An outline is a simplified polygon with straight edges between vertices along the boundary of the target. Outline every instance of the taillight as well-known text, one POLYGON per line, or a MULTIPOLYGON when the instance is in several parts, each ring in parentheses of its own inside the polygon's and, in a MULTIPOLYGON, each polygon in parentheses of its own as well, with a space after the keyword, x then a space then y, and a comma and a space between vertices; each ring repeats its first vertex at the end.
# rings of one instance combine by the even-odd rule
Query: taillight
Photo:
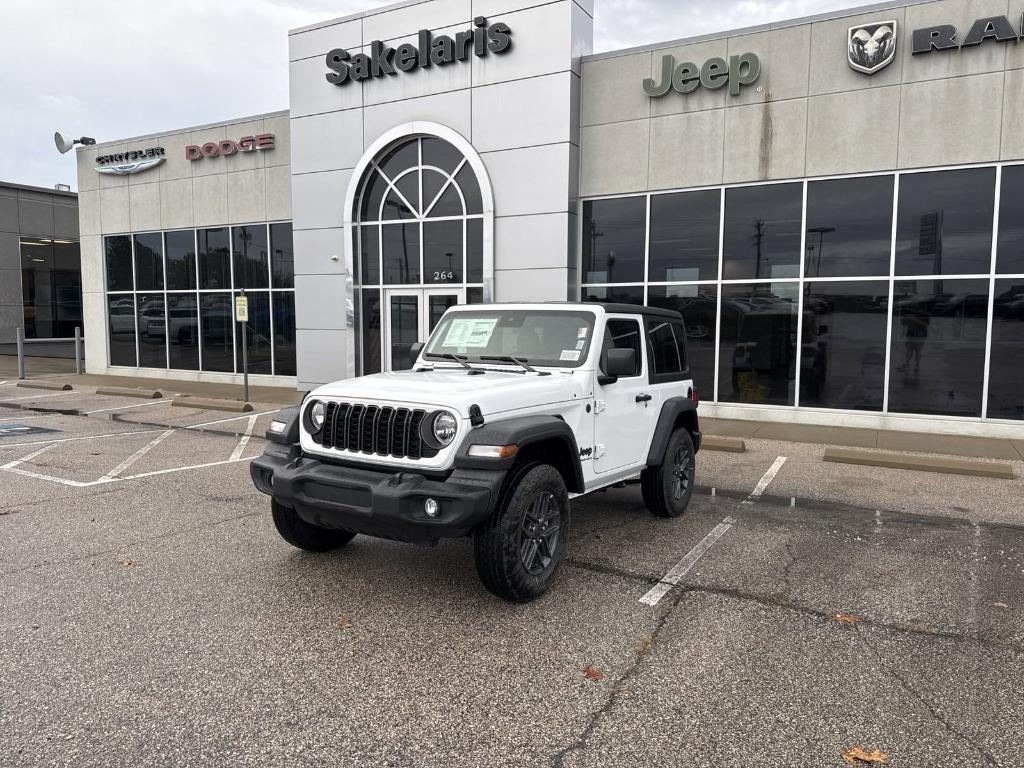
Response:
POLYGON ((698 393, 696 387, 690 387, 688 393, 688 399, 695 403, 695 404, 699 404, 698 393))

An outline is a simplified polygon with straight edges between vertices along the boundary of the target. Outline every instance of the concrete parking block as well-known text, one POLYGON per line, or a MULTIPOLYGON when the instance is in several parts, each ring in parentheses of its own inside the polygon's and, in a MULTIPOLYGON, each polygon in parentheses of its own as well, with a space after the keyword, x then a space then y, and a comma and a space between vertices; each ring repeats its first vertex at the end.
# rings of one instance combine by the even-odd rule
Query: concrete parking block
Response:
POLYGON ((38 381, 19 381, 16 386, 23 388, 42 389, 46 390, 67 391, 73 389, 72 385, 66 383, 45 381, 40 380, 38 381))
POLYGON ((746 449, 744 441, 740 439, 727 437, 723 437, 712 435, 704 435, 701 441, 701 449, 715 451, 737 453, 743 453, 746 449))
POLYGON ((881 451, 873 451, 837 448, 827 448, 822 459, 829 462, 856 464, 889 468, 1006 479, 1016 478, 1013 468, 1008 464, 947 457, 898 454, 881 451))
POLYGON ((121 396, 142 398, 145 399, 160 399, 163 395, 159 390, 123 387, 101 387, 96 390, 97 395, 121 396))
POLYGON ((229 400, 223 400, 193 397, 185 397, 174 399, 171 406, 177 406, 209 410, 216 410, 232 412, 249 412, 253 410, 252 404, 248 402, 229 400))

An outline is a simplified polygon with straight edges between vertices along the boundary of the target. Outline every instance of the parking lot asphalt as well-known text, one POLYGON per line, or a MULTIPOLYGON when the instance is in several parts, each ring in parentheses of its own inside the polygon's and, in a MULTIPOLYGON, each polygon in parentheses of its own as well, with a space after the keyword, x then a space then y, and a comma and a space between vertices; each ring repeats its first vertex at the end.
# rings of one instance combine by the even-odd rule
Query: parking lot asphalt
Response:
POLYGON ((267 498, 251 487, 247 461, 260 453, 272 404, 241 416, 76 392, 48 397, 0 386, 0 766, 450 766, 844 766, 841 751, 856 746, 884 752, 890 766, 1018 766, 1024 737, 1024 529, 1020 479, 999 482, 819 463, 818 447, 749 440, 747 454, 699 454, 697 495, 683 518, 659 521, 645 511, 635 485, 575 499, 569 556, 551 592, 531 605, 511 605, 493 598, 478 582, 468 539, 423 548, 360 537, 340 552, 315 556, 288 547, 273 530, 267 498), (12 423, 54 432, 3 432, 12 423))

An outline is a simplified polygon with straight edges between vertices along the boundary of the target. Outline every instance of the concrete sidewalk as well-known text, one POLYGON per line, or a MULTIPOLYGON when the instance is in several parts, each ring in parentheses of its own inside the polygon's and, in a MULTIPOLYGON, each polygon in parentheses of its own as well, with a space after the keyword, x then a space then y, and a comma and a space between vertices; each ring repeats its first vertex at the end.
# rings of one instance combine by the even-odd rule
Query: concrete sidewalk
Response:
MULTIPOLYGON (((226 384, 125 376, 86 374, 78 375, 74 374, 74 361, 55 358, 33 358, 26 361, 27 380, 39 379, 68 383, 77 388, 123 387, 134 388, 146 388, 158 390, 167 398, 182 395, 216 399, 241 400, 242 388, 240 384, 226 384)), ((293 388, 260 386, 249 383, 249 401, 282 405, 299 404, 304 393, 293 388)), ((0 356, 0 380, 14 381, 17 377, 16 358, 9 356, 0 356)))
POLYGON ((972 436, 956 436, 889 430, 793 424, 788 423, 706 418, 702 420, 702 429, 707 434, 717 436, 862 448, 915 453, 927 453, 976 458, 1024 461, 1024 439, 991 438, 972 436))

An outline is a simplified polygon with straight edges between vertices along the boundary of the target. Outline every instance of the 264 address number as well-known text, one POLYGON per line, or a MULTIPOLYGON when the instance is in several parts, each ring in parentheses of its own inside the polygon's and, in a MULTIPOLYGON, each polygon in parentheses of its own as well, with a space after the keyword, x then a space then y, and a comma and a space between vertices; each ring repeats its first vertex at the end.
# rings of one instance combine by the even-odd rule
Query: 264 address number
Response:
POLYGON ((453 281, 456 279, 452 271, 433 271, 433 281, 453 281))

